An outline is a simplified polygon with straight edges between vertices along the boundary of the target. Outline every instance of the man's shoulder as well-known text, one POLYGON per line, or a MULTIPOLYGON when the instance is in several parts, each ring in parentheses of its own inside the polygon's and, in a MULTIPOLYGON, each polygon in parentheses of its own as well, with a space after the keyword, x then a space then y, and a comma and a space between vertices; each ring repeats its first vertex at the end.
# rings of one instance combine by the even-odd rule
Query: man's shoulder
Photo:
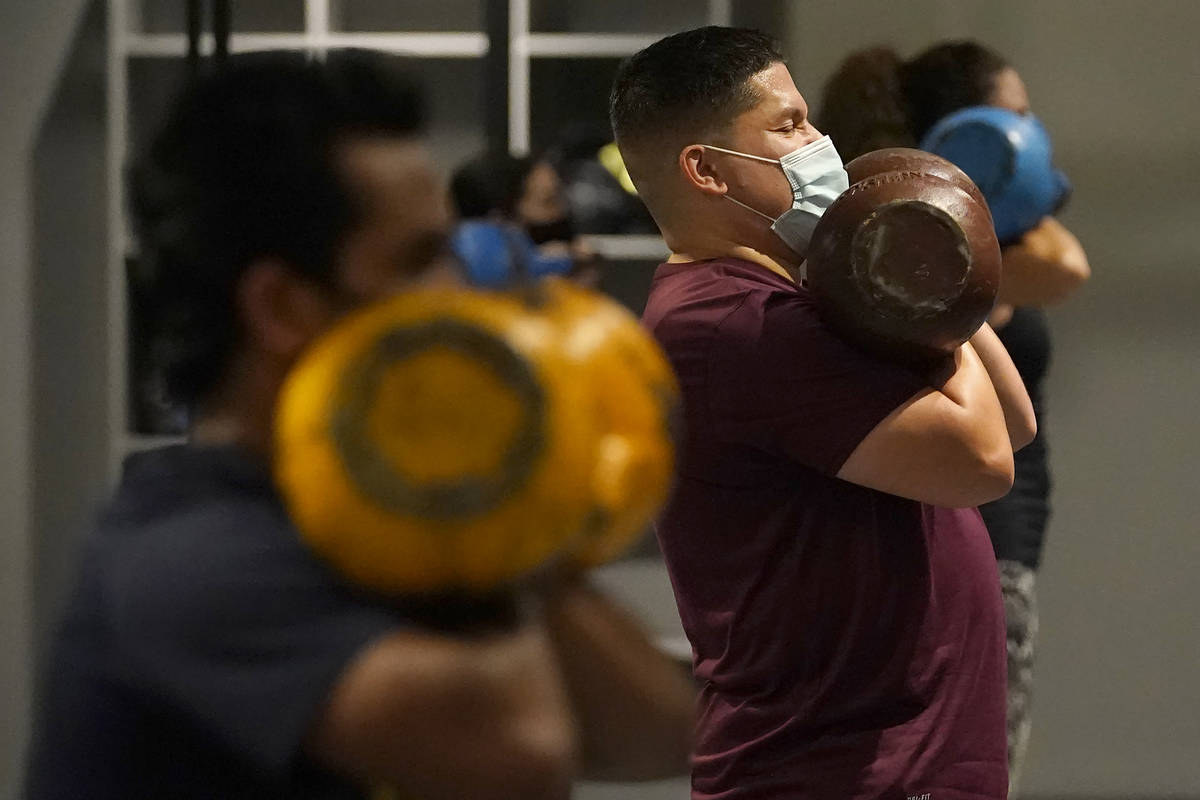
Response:
POLYGON ((121 482, 100 519, 99 529, 123 533, 127 540, 136 540, 142 535, 155 534, 159 537, 186 538, 196 536, 219 546, 225 538, 211 534, 234 530, 271 534, 290 527, 282 501, 266 464, 234 448, 181 445, 138 454, 127 460, 121 482))
POLYGON ((655 272, 652 288, 670 291, 690 290, 718 295, 753 289, 790 293, 795 292, 798 287, 788 279, 761 265, 739 258, 727 257, 688 262, 666 262, 659 265, 655 272))
MULTIPOLYGON (((173 454, 164 454, 128 468, 120 487, 98 522, 96 533, 100 546, 142 555, 187 560, 206 554, 262 554, 269 543, 290 544, 298 540, 280 498, 267 473, 249 469, 243 462, 224 456, 218 459, 207 453, 192 453, 182 450, 173 454)), ((203 566, 203 560, 191 563, 194 568, 203 566)))
POLYGON ((768 320, 793 320, 802 325, 817 322, 815 306, 807 290, 791 283, 758 265, 736 259, 721 259, 689 264, 662 264, 656 273, 643 317, 652 330, 664 326, 704 326, 735 336, 752 332, 766 325, 768 320))
POLYGON ((127 480, 97 524, 89 541, 85 568, 108 596, 120 601, 113 613, 129 622, 193 614, 198 618, 219 618, 219 612, 236 613, 236 604, 266 600, 272 586, 324 586, 334 579, 303 543, 279 499, 269 487, 236 480, 211 480, 205 475, 161 475, 154 478, 127 480))

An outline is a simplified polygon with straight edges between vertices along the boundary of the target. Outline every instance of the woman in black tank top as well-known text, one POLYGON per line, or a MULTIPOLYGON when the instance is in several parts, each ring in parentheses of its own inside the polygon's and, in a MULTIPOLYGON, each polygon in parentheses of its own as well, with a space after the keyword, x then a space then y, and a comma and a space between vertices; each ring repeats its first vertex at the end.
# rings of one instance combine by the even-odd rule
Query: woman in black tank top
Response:
MULTIPOLYGON (((989 321, 1008 350, 1027 387, 1037 417, 1038 433, 1033 442, 1015 453, 1015 482, 1010 494, 980 508, 997 557, 1007 619, 1009 683, 1008 698, 1009 797, 1014 797, 1029 735, 1033 653, 1037 624, 1035 572, 1039 565, 1049 515, 1052 484, 1049 471, 1043 383, 1050 361, 1050 332, 1043 308, 1062 302, 1091 275, 1081 243, 1055 218, 1049 215, 1002 250, 1004 273, 996 308, 989 321)), ((851 54, 825 84, 817 127, 832 138, 845 162, 871 150, 887 147, 915 147, 939 119, 962 108, 987 104, 1027 115, 1030 107, 1025 87, 1016 71, 996 53, 970 40, 938 44, 905 61, 889 48, 877 47, 851 54)))

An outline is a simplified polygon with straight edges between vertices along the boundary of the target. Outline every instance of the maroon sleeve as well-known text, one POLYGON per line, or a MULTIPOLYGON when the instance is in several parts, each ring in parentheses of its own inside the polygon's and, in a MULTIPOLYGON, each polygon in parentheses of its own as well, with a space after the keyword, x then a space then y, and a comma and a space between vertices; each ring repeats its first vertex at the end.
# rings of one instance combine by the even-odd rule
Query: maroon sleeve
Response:
POLYGON ((931 387, 928 378, 915 370, 871 357, 838 339, 821 324, 810 294, 752 293, 735 312, 723 321, 710 353, 708 378, 711 420, 717 437, 779 453, 826 474, 834 475, 861 441, 892 411, 923 389, 931 387))

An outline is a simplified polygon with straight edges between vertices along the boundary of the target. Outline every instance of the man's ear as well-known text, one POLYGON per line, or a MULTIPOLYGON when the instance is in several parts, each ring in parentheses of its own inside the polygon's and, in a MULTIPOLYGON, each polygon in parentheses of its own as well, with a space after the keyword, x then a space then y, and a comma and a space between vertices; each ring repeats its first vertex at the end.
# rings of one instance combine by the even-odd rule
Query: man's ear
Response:
POLYGON ((716 195, 724 195, 727 191, 727 186, 718 169, 716 161, 710 157, 711 152, 702 145, 694 144, 683 148, 679 155, 679 163, 680 169, 687 183, 705 194, 716 195))
POLYGON ((285 360, 293 360, 332 321, 334 313, 331 302, 313 282, 302 278, 277 259, 265 258, 254 262, 247 267, 238 284, 236 300, 239 319, 250 345, 285 360))

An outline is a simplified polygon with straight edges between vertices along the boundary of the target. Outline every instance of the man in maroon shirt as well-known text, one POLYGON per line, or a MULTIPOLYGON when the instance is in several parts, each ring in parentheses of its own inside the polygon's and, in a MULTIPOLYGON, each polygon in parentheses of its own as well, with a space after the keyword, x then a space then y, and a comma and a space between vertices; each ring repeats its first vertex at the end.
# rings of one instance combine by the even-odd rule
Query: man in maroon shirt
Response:
POLYGON ((687 424, 677 490, 657 527, 702 690, 692 783, 695 800, 805 799, 996 800, 1006 797, 1004 617, 990 543, 975 506, 1007 493, 1013 478, 1013 451, 1034 436, 1033 408, 1008 355, 987 326, 952 358, 927 373, 877 360, 842 343, 822 326, 799 275, 812 223, 845 182, 840 160, 808 120, 807 106, 770 39, 747 29, 706 28, 669 36, 632 57, 620 69, 612 94, 612 124, 628 169, 674 255, 656 273, 643 320, 667 350, 683 388, 687 424))

